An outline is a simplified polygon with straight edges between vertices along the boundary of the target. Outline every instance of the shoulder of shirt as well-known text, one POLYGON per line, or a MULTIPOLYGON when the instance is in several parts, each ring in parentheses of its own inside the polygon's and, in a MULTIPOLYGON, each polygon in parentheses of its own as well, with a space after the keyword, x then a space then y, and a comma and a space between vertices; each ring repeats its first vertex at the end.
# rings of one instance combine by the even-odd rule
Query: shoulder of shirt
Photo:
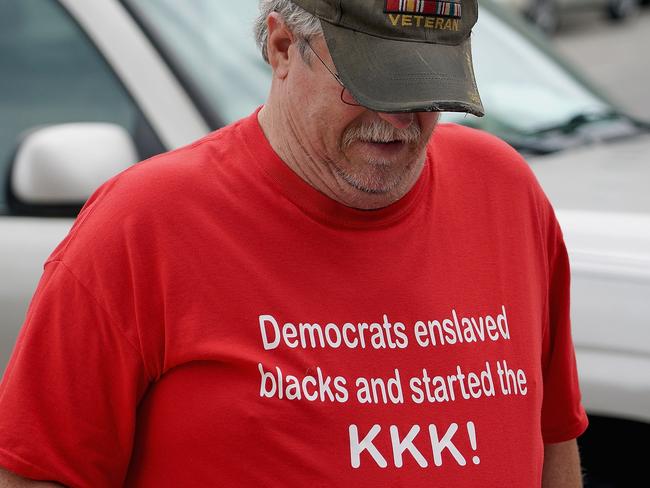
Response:
POLYGON ((521 205, 526 202, 536 208, 543 221, 551 221, 555 219, 552 206, 529 164, 512 146, 496 136, 484 131, 456 124, 442 123, 437 126, 428 148, 429 156, 434 162, 439 176, 460 187, 471 187, 470 191, 490 187, 491 198, 498 198, 506 205, 515 206, 515 202, 521 205))
MULTIPOLYGON (((244 121, 239 121, 210 133, 204 137, 187 145, 152 157, 134 165, 107 182, 113 188, 121 186, 135 185, 145 192, 149 189, 154 191, 161 188, 154 187, 153 183, 177 186, 180 181, 190 181, 197 184, 196 177, 202 174, 207 177, 211 176, 209 172, 218 170, 221 165, 227 163, 226 155, 230 154, 233 144, 240 145, 238 137, 238 127, 244 121)), ((166 187, 162 189, 174 190, 166 187)))
POLYGON ((112 178, 102 185, 88 203, 93 203, 97 200, 111 199, 111 203, 119 204, 123 203, 132 207, 136 200, 145 207, 151 204, 160 205, 182 196, 190 196, 216 180, 224 179, 224 166, 229 166, 232 153, 233 145, 241 145, 238 135, 240 121, 215 131, 196 141, 187 145, 152 157, 136 164, 112 178))
POLYGON ((496 136, 485 131, 451 123, 442 123, 437 126, 429 146, 430 154, 452 173, 458 174, 467 171, 494 179, 504 180, 525 184, 537 191, 541 191, 538 181, 530 166, 522 156, 509 144, 496 136))

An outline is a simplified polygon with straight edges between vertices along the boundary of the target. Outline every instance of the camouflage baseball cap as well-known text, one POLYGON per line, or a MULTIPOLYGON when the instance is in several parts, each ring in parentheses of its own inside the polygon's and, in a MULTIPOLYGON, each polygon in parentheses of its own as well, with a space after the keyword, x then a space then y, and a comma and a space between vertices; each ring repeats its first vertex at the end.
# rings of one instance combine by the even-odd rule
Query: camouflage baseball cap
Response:
POLYGON ((320 19, 327 45, 342 82, 360 104, 372 110, 387 112, 440 111, 467 112, 482 117, 484 111, 475 80, 471 54, 470 33, 478 18, 478 5, 476 0, 291 0, 320 19))

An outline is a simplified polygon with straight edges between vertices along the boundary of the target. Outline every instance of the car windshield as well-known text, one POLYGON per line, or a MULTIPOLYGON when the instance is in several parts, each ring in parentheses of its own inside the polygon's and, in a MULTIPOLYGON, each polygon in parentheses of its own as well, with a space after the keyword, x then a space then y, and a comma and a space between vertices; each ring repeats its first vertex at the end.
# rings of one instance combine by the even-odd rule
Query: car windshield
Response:
MULTIPOLYGON (((222 3, 211 0, 156 0, 127 0, 131 7, 176 69, 180 77, 194 92, 213 126, 229 123, 248 114, 265 100, 270 82, 270 70, 263 61, 253 39, 252 28, 259 3, 255 0, 222 3)), ((473 48, 478 86, 488 115, 481 120, 467 114, 445 113, 446 120, 484 128, 509 140, 509 135, 531 135, 552 127, 560 127, 580 115, 610 113, 612 108, 579 82, 553 59, 486 7, 487 1, 483 6, 473 37, 473 48)))
POLYGON ((534 134, 551 127, 558 127, 582 115, 609 113, 612 108, 579 82, 557 62, 487 9, 483 8, 480 14, 480 19, 473 31, 472 45, 476 79, 487 116, 481 120, 473 116, 461 114, 446 114, 445 119, 480 127, 496 132, 512 131, 522 134, 534 134))

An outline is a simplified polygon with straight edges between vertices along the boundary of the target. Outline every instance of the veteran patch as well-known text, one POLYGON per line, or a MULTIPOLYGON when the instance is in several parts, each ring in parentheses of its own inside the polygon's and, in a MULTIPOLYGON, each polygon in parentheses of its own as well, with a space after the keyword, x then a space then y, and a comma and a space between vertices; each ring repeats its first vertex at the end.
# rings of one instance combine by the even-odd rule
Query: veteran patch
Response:
POLYGON ((386 0, 384 12, 396 14, 418 14, 422 16, 428 16, 447 17, 460 19, 462 15, 462 9, 460 0, 449 0, 445 1, 433 0, 386 0))

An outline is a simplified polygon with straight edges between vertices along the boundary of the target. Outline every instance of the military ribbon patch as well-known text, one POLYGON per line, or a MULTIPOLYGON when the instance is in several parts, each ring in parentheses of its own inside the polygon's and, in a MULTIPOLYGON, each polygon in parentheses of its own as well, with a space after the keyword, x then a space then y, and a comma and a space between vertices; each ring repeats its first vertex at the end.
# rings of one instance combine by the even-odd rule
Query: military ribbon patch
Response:
POLYGON ((456 18, 461 18, 462 12, 461 4, 460 0, 450 0, 446 1, 432 0, 386 0, 384 13, 395 13, 418 14, 426 16, 436 16, 456 18))

